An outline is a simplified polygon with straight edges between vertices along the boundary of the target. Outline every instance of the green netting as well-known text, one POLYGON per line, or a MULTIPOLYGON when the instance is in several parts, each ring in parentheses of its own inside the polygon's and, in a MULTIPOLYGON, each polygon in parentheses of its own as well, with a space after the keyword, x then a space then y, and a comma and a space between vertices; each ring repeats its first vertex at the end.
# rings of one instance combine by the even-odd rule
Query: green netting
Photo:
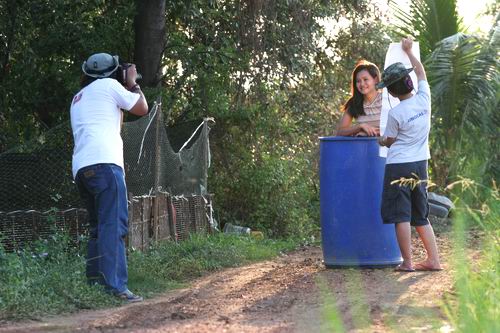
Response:
MULTIPOLYGON (((178 153, 171 147, 167 128, 161 112, 161 105, 155 103, 150 114, 134 122, 125 123, 122 132, 124 147, 125 171, 128 190, 134 195, 141 195, 153 193, 158 189, 177 195, 207 194, 207 173, 210 157, 208 135, 209 131, 208 120, 200 120, 193 129, 193 123, 187 124, 191 131, 179 133, 174 127, 171 132, 177 133, 172 141, 186 143, 178 153)), ((73 139, 69 122, 50 130, 35 140, 9 150, 0 155, 0 211, 8 212, 18 210, 35 210, 44 211, 51 208, 65 209, 73 207, 83 207, 71 173, 71 161, 73 146, 73 139)))
POLYGON ((208 136, 209 132, 208 119, 202 120, 195 129, 181 133, 172 128, 171 132, 176 135, 167 136, 167 129, 160 106, 156 103, 149 115, 134 122, 126 123, 123 128, 125 169, 128 190, 135 195, 140 195, 153 193, 157 189, 165 191, 174 195, 207 194, 207 172, 210 162, 209 141, 208 136), (172 147, 171 140, 178 142, 185 141, 176 153, 172 147))
POLYGON ((81 207, 78 193, 71 174, 71 161, 73 142, 70 126, 67 122, 45 133, 35 140, 9 150, 0 155, 0 211, 31 210, 29 209, 44 211, 53 207, 63 209, 71 207, 81 207))

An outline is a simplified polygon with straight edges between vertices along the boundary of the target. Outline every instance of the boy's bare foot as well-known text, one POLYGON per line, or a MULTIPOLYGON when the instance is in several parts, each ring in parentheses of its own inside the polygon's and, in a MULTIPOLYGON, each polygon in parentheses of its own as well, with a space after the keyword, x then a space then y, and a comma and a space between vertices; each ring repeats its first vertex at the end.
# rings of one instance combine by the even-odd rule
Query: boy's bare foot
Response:
POLYGON ((414 267, 416 271, 441 271, 443 268, 438 264, 431 264, 425 261, 424 262, 416 263, 414 267))
POLYGON ((399 272, 413 272, 416 270, 413 267, 404 265, 405 264, 399 264, 394 270, 394 271, 399 272))

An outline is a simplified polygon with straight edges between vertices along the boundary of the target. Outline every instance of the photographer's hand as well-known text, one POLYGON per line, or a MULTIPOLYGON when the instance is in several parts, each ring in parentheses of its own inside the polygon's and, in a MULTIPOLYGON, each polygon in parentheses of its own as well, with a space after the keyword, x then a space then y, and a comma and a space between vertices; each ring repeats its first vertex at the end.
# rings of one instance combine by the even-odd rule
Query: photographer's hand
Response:
POLYGON ((126 83, 127 87, 129 90, 135 86, 136 85, 137 75, 137 71, 136 66, 135 64, 131 64, 126 70, 126 83))
POLYGON ((145 97, 142 91, 140 86, 136 82, 137 76, 137 72, 135 64, 131 64, 127 69, 126 83, 127 87, 131 92, 136 93, 140 95, 140 97, 136 104, 131 108, 129 112, 134 115, 139 116, 146 115, 149 111, 147 102, 145 97))

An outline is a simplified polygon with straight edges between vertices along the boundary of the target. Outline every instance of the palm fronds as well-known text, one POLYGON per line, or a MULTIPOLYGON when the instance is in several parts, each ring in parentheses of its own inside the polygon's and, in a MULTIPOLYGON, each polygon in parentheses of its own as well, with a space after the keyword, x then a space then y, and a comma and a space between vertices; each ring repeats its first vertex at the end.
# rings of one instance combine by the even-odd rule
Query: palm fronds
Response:
POLYGON ((413 0, 409 6, 409 11, 400 8, 394 1, 390 1, 390 5, 398 21, 394 31, 401 36, 411 36, 419 41, 421 54, 428 76, 432 94, 432 124, 431 141, 433 158, 431 164, 434 182, 444 185, 474 160, 475 166, 481 168, 481 173, 498 179, 498 162, 499 154, 493 145, 499 140, 500 114, 498 108, 500 75, 499 71, 500 29, 499 25, 500 13, 497 17, 497 23, 486 37, 465 34, 461 19, 457 13, 456 0, 413 0))
POLYGON ((422 60, 427 59, 437 43, 443 39, 459 32, 463 32, 463 27, 461 18, 457 14, 456 0, 415 0, 410 3, 408 12, 398 6, 394 0, 390 0, 389 4, 399 22, 396 25, 396 32, 403 37, 410 36, 419 41, 422 60))
MULTIPOLYGON (((439 157, 446 157, 441 161, 434 161, 436 172, 442 180, 459 173, 472 157, 471 153, 483 162, 479 164, 483 173, 494 175, 499 173, 495 161, 498 157, 498 153, 494 153, 494 142, 497 142, 499 124, 498 107, 500 75, 498 71, 499 65, 500 33, 489 33, 489 39, 483 39, 477 36, 459 33, 444 39, 438 43, 426 62, 426 66, 432 91, 433 124, 434 128, 433 140, 439 157), (470 156, 465 156, 467 150, 470 156)), ((497 32, 499 27, 494 27, 497 32)))

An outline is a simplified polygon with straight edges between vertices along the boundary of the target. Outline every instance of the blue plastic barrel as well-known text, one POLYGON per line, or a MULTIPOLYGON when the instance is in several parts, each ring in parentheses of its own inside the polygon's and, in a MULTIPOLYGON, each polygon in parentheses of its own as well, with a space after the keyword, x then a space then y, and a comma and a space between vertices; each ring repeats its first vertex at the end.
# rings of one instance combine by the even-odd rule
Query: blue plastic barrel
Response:
POLYGON ((379 148, 376 137, 320 137, 320 194, 322 245, 325 265, 329 267, 342 266, 388 266, 400 264, 402 260, 395 233, 394 225, 383 225, 380 210, 384 174, 385 158, 379 157, 379 148))

